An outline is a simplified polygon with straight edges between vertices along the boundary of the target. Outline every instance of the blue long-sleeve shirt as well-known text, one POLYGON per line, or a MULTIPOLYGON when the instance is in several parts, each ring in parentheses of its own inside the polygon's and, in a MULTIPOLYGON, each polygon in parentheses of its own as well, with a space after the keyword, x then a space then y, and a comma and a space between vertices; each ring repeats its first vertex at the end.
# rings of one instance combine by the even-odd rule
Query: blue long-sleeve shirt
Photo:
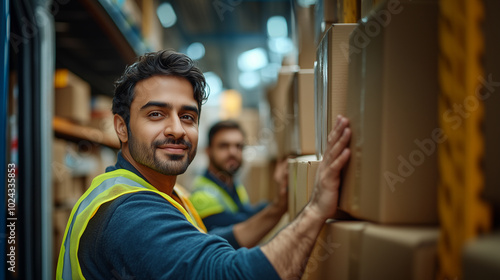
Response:
MULTIPOLYGON (((90 221, 81 239, 78 254, 83 274, 88 279, 275 279, 279 279, 278 275, 259 247, 248 249, 235 250, 222 237, 202 233, 190 224, 183 215, 173 205, 157 194, 145 192, 124 195, 102 206, 90 221)), ((127 161, 121 163, 120 156, 116 166, 106 170, 110 171, 119 168, 129 167, 130 171, 138 173, 127 161)))

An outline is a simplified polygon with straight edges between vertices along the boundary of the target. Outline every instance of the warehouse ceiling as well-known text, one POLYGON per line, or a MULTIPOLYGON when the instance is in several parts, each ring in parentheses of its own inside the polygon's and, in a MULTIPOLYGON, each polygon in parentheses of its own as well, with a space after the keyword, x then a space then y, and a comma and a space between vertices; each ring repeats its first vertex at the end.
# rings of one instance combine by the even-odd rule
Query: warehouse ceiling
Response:
MULTIPOLYGON (((257 106, 268 82, 264 80, 259 86, 248 89, 242 88, 238 79, 240 72, 237 65, 238 56, 245 51, 262 47, 266 52, 268 62, 281 62, 280 57, 268 52, 267 20, 273 16, 282 16, 288 21, 288 37, 290 33, 291 0, 169 0, 176 14, 177 22, 172 26, 164 29, 163 39, 165 48, 170 48, 186 53, 188 45, 198 42, 204 45, 206 55, 197 62, 203 72, 212 72, 221 78, 224 89, 236 89, 242 93, 244 106, 257 106)), ((122 72, 125 66, 133 61, 137 53, 137 48, 130 47, 128 41, 122 35, 120 29, 113 24, 113 19, 103 8, 102 4, 110 1, 92 0, 70 0, 58 5, 53 11, 56 33, 56 67, 68 68, 84 79, 90 82, 94 93, 112 95, 113 89, 113 82, 122 72)))
MULTIPOLYGON (((290 28, 290 0, 208 0, 169 0, 178 17, 175 25, 169 28, 165 28, 165 46, 185 52, 189 44, 199 42, 205 46, 205 56, 198 62, 204 72, 210 71, 221 77, 224 88, 238 89, 243 95, 244 106, 255 106, 266 84, 249 89, 242 88, 238 80, 240 72, 237 66, 238 56, 245 51, 257 48, 268 50, 267 22, 270 17, 277 16, 283 16, 288 22, 290 28)), ((269 62, 276 62, 281 58, 268 56, 269 62)), ((288 34, 292 33, 289 27, 288 34)))

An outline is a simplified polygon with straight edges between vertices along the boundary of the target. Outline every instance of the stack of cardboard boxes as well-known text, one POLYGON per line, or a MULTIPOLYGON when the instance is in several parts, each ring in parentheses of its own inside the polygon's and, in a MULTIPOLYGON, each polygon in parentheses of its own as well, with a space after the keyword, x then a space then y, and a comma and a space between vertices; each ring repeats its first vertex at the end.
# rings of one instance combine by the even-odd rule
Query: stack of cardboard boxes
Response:
POLYGON ((283 66, 278 76, 278 81, 276 85, 269 93, 269 99, 275 142, 277 143, 276 150, 276 157, 280 160, 288 158, 289 164, 289 202, 289 218, 293 219, 306 203, 308 199, 307 187, 294 188, 310 181, 314 177, 316 167, 315 146, 314 83, 314 67, 316 48, 314 41, 314 6, 308 7, 303 7, 294 2, 292 10, 292 36, 297 48, 296 59, 292 59, 292 65, 283 66), (302 194, 297 196, 296 191, 302 194))
MULTIPOLYGON (((314 153, 304 153, 299 147, 280 142, 285 146, 280 152, 282 156, 297 156, 289 161, 289 214, 292 219, 304 207, 311 195, 316 171, 325 150, 327 135, 332 130, 337 114, 349 117, 352 134, 350 145, 351 159, 344 171, 338 208, 349 215, 347 220, 339 215, 325 225, 305 269, 304 279, 433 279, 437 265, 436 245, 439 233, 437 209, 437 145, 447 139, 438 126, 437 105, 438 90, 437 73, 438 49, 437 24, 438 6, 436 1, 398 1, 388 0, 375 4, 367 17, 355 24, 323 22, 326 27, 315 51, 315 102, 311 111, 314 115, 315 136, 302 134, 312 125, 293 121, 284 123, 285 136, 277 134, 277 139, 294 139, 294 134, 286 134, 286 127, 298 124, 291 130, 310 140, 314 137, 315 147, 314 153)), ((302 106, 311 106, 300 100, 301 91, 293 91, 293 73, 283 71, 280 75, 281 89, 285 80, 292 85, 280 93, 291 97, 282 102, 292 102, 292 120, 305 118, 304 110, 297 110, 302 106)), ((334 1, 321 1, 324 7, 335 5, 334 1)), ((301 75, 300 64, 294 75, 301 75)), ((309 23, 297 22, 302 28, 309 23)), ((286 104, 282 103, 282 110, 287 110, 286 104)), ((314 95, 305 95, 312 99, 314 95)))

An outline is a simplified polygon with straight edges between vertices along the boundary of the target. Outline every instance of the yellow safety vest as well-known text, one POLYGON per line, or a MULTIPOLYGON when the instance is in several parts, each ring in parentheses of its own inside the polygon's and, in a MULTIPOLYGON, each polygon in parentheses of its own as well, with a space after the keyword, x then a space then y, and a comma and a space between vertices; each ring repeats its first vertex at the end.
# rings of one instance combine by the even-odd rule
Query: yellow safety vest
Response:
MULTIPOLYGON (((238 206, 228 193, 221 187, 211 180, 204 176, 200 176, 194 181, 192 193, 189 198, 197 212, 202 219, 212 215, 227 211, 234 213, 238 212, 238 206)), ((236 192, 242 204, 246 204, 249 203, 249 198, 245 188, 242 184, 236 185, 236 192)))
MULTIPOLYGON (((56 279, 85 279, 82 272, 78 259, 78 247, 82 236, 90 220, 104 203, 111 201, 123 195, 136 192, 147 191, 156 193, 162 196, 182 213, 190 223, 202 232, 206 233, 205 227, 194 209, 190 209, 191 204, 183 203, 189 210, 189 212, 179 203, 175 199, 164 193, 159 191, 143 179, 132 172, 124 169, 119 169, 114 171, 105 173, 98 176, 94 179, 90 187, 78 201, 72 211, 66 229, 59 256, 56 274, 56 279)), ((183 202, 187 199, 182 189, 178 188, 173 189, 179 197, 180 201, 183 202)))

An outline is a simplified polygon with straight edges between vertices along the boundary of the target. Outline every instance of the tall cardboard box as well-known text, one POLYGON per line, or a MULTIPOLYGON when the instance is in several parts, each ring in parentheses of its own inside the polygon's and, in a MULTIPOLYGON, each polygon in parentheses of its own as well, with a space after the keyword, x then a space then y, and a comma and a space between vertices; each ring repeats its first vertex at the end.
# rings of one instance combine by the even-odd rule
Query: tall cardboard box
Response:
POLYGON ((245 133, 246 145, 254 145, 254 146, 259 144, 259 140, 261 129, 260 122, 260 118, 258 109, 252 109, 248 108, 246 109, 242 109, 240 114, 238 118, 237 118, 240 125, 245 133))
POLYGON ((296 73, 295 82, 295 98, 294 107, 297 112, 293 115, 297 116, 295 122, 296 129, 294 129, 296 141, 295 140, 296 146, 295 150, 297 155, 304 155, 315 154, 315 125, 314 102, 314 69, 301 69, 296 73))
POLYGON ((426 280, 435 278, 437 266, 437 241, 439 234, 439 229, 436 227, 406 227, 386 226, 371 224, 366 227, 363 233, 361 255, 359 261, 359 280, 366 280, 380 279, 389 280, 396 280, 400 279, 411 280, 426 280))
POLYGON ((320 162, 317 160, 315 155, 310 155, 308 156, 304 156, 297 158, 297 182, 295 192, 297 193, 295 194, 296 212, 299 213, 303 209, 308 202, 311 196, 312 190, 314 186, 316 175, 317 168, 320 162))
POLYGON ((500 232, 497 232, 481 237, 466 244, 463 251, 463 280, 493 280, 500 279, 500 232))
POLYGON ((296 205, 295 200, 296 196, 297 176, 297 161, 295 158, 292 158, 288 159, 288 194, 288 215, 291 222, 294 218, 295 220, 296 212, 296 205))
POLYGON ((268 101, 270 106, 272 127, 276 144, 276 158, 282 158, 295 153, 292 149, 291 136, 290 131, 293 126, 295 118, 293 110, 293 87, 295 74, 298 70, 298 66, 283 66, 278 75, 278 79, 276 85, 268 93, 268 101))
POLYGON ((326 280, 330 279, 341 280, 359 280, 360 259, 361 257, 363 233, 370 223, 363 221, 329 221, 324 225, 311 254, 309 258, 302 280, 326 280))
MULTIPOLYGON (((437 145, 447 139, 438 125, 437 106, 438 95, 437 66, 438 57, 437 30, 437 18, 438 6, 436 1, 399 1, 402 12, 390 16, 390 23, 383 25, 374 17, 369 17, 352 32, 350 40, 351 62, 349 66, 349 75, 346 116, 350 119, 352 134, 350 142, 351 157, 344 173, 340 199, 340 208, 357 218, 388 224, 438 224, 437 207, 437 145), (376 24, 380 27, 378 32, 373 31, 376 24)), ((394 11, 390 0, 377 7, 383 10, 394 11)))
POLYGON ((327 138, 328 134, 333 128, 338 114, 345 115, 349 62, 349 38, 351 33, 358 24, 333 24, 328 28, 317 49, 317 62, 315 68, 315 94, 314 99, 315 117, 316 153, 319 159, 321 158, 326 148, 327 138))
POLYGON ((90 121, 91 115, 91 89, 89 84, 76 75, 66 69, 57 69, 55 76, 55 115, 61 117, 71 120, 80 124, 86 124, 90 121))
POLYGON ((437 252, 436 245, 439 232, 438 227, 405 227, 383 226, 364 221, 329 221, 323 228, 318 238, 307 265, 302 279, 313 280, 325 280, 329 279, 344 280, 397 280, 401 279, 416 280, 423 280, 434 279, 437 266, 437 252))
MULTIPOLYGON (((317 160, 316 155, 306 155, 295 158, 288 162, 293 162, 293 165, 289 165, 289 175, 294 174, 290 178, 294 179, 293 185, 289 183, 289 195, 292 190, 293 192, 292 196, 293 202, 293 211, 292 213, 294 218, 304 208, 311 198, 315 183, 317 171, 322 160, 317 160)), ((344 220, 352 220, 352 217, 340 209, 339 208, 331 219, 344 220)), ((290 206, 290 199, 289 204, 290 206)))
POLYGON ((315 22, 314 19, 314 6, 303 7, 295 1, 292 1, 292 8, 291 22, 292 30, 292 40, 297 49, 297 59, 299 67, 305 69, 312 69, 314 66, 316 47, 314 39, 315 34, 314 29, 315 22))
POLYGON ((315 44, 318 45, 327 30, 331 24, 341 22, 342 20, 342 8, 343 0, 318 0, 314 6, 315 16, 315 23, 314 27, 315 33, 315 44))
POLYGON ((257 158, 250 160, 245 160, 242 170, 241 176, 241 180, 243 184, 246 188, 249 198, 250 202, 253 204, 259 203, 265 201, 270 201, 275 197, 270 197, 271 192, 270 189, 275 189, 271 182, 270 178, 273 176, 272 172, 272 168, 271 164, 269 160, 265 158, 257 158))

